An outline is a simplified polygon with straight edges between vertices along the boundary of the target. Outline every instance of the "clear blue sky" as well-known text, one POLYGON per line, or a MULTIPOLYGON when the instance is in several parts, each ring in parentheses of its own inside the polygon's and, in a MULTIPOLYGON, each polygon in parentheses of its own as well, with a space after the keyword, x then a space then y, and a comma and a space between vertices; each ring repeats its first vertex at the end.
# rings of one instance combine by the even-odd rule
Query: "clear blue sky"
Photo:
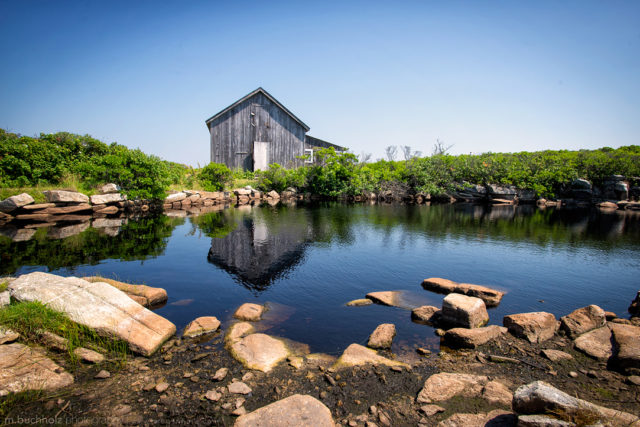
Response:
POLYGON ((194 1, 0 1, 0 127, 27 135, 66 130, 133 147, 182 163, 205 165, 209 158, 208 134, 204 120, 261 85, 311 127, 310 135, 380 158, 386 145, 408 145, 429 154, 438 137, 456 153, 589 148, 640 144, 640 1, 470 1, 364 2, 194 1))

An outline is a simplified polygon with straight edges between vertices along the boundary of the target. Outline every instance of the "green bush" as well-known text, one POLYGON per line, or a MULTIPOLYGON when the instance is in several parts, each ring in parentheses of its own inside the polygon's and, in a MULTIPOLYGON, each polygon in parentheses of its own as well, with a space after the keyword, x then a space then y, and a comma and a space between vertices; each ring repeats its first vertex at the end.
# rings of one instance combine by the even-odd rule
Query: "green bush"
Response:
POLYGON ((210 191, 219 191, 224 189, 225 185, 231 181, 232 177, 232 172, 226 165, 215 163, 211 163, 200 170, 198 175, 198 179, 205 190, 210 191))

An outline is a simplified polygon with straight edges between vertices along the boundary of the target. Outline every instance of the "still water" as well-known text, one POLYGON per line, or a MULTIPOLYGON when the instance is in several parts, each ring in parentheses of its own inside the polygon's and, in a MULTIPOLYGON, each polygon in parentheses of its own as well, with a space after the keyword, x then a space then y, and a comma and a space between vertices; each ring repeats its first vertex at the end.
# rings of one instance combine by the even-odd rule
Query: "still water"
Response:
POLYGON ((162 216, 145 218, 124 224, 118 231, 93 228, 60 239, 50 230, 40 229, 27 241, 15 242, 0 236, 0 275, 15 275, 36 271, 78 276, 98 275, 167 289, 170 301, 156 312, 174 322, 179 330, 197 316, 215 315, 227 326, 236 307, 245 302, 268 303, 272 309, 267 333, 309 344, 311 351, 338 354, 352 342, 365 344, 371 331, 380 323, 395 323, 398 332, 393 351, 403 352, 421 346, 437 349, 440 341, 430 326, 411 323, 409 309, 382 306, 346 307, 345 303, 373 291, 402 290, 409 306, 431 305, 440 306, 443 296, 421 289, 423 278, 438 277, 493 287, 507 292, 499 307, 489 309, 490 324, 501 324, 504 315, 530 311, 549 311, 560 317, 579 307, 594 303, 627 318, 627 308, 640 286, 640 215, 634 212, 552 209, 540 210, 533 206, 423 205, 351 205, 336 204, 288 205, 230 208, 186 218, 162 216))

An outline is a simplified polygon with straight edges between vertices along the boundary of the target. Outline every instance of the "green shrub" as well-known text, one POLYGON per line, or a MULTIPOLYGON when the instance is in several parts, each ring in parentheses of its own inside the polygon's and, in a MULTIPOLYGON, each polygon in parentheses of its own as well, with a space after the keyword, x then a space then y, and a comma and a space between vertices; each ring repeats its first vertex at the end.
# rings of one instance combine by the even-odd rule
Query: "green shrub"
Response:
POLYGON ((223 190, 225 186, 232 180, 232 172, 226 165, 215 163, 211 163, 203 168, 202 168, 198 175, 198 179, 205 190, 210 191, 218 191, 223 190))

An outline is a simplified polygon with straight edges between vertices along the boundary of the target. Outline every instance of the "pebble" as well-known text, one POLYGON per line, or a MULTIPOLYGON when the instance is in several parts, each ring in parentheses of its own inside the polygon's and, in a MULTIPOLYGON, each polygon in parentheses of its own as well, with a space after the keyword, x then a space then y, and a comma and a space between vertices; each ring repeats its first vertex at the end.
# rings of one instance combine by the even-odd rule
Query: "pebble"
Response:
POLYGON ((191 381, 195 383, 199 381, 200 379, 200 377, 195 375, 189 378, 190 380, 191 381))
POLYGON ((627 377, 626 382, 629 384, 640 386, 640 376, 634 375, 627 377))
POLYGON ((155 390, 159 393, 161 393, 165 391, 169 388, 169 384, 166 382, 162 382, 158 384, 157 384, 155 388, 155 390))
POLYGON ((572 378, 576 378, 580 375, 578 373, 574 371, 570 371, 569 374, 570 377, 572 378))
POLYGON ((184 378, 189 378, 193 376, 195 374, 191 372, 185 372, 183 375, 184 378))
POLYGON ((251 388, 244 383, 242 382, 236 382, 232 383, 227 386, 230 393, 239 394, 248 394, 252 392, 251 388))
POLYGON ((398 366, 392 366, 391 369, 392 371, 397 372, 402 372, 402 368, 398 366))
POLYGON ((237 416, 245 415, 247 412, 245 408, 243 407, 242 407, 235 409, 232 413, 232 415, 237 416))
POLYGON ((108 371, 104 370, 102 370, 97 374, 96 374, 94 378, 99 379, 105 379, 110 377, 111 375, 108 371))
POLYGON ((221 368, 217 370, 214 375, 213 378, 214 381, 221 381, 227 376, 228 372, 228 368, 221 368))
POLYGON ((373 405, 369 407, 369 411, 374 417, 377 416, 378 410, 376 406, 374 405, 373 405))
POLYGON ((153 390, 156 386, 156 384, 152 382, 151 383, 147 383, 143 388, 144 391, 149 391, 153 390))
POLYGON ((248 372, 242 376, 242 381, 247 381, 251 380, 254 376, 254 374, 250 372, 248 372))
POLYGON ((213 390, 208 390, 205 395, 205 398, 211 401, 218 401, 222 396, 222 394, 213 390))
POLYGON ((430 355, 431 353, 431 351, 422 347, 420 347, 416 349, 416 352, 421 355, 430 355))

